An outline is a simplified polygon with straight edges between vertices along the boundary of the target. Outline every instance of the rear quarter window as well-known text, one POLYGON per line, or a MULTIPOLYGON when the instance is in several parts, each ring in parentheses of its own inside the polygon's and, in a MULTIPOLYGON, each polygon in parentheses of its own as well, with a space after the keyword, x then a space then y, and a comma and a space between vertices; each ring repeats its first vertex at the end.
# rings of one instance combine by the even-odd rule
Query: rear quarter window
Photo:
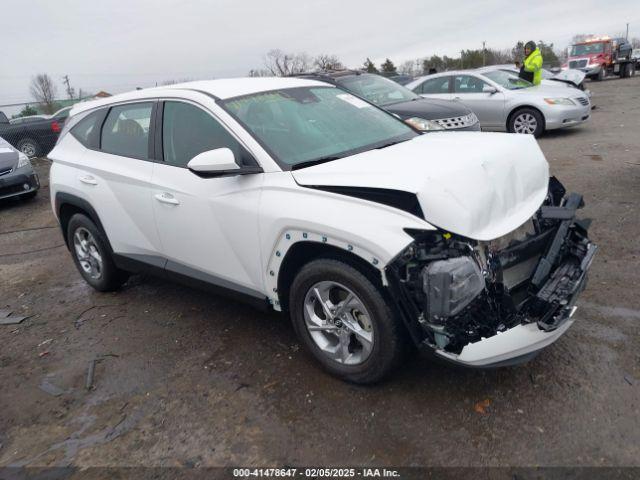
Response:
POLYGON ((99 134, 100 126, 104 118, 106 111, 107 110, 103 109, 92 113, 87 116, 70 129, 70 133, 82 144, 86 147, 96 149, 99 145, 99 134))

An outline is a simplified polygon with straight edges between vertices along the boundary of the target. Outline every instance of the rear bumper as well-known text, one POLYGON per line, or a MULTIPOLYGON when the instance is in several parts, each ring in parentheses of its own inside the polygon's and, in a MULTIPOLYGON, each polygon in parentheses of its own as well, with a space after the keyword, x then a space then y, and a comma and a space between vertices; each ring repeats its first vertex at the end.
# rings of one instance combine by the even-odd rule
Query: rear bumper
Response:
POLYGON ((38 190, 40 186, 37 174, 31 168, 23 168, 6 175, 0 176, 0 199, 8 198, 23 195, 38 190))

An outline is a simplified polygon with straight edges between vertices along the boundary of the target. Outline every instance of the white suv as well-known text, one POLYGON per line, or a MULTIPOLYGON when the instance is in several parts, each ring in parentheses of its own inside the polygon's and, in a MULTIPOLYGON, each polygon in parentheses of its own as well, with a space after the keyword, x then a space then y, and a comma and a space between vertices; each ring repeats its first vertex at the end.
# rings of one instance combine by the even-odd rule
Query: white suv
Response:
POLYGON ((571 324, 576 296, 586 284, 586 273, 596 248, 587 238, 586 224, 573 218, 582 201, 578 194, 566 196, 561 183, 548 177, 548 165, 532 136, 464 132, 456 135, 420 133, 379 108, 326 83, 293 78, 253 78, 196 82, 138 91, 76 106, 51 157, 51 202, 78 270, 87 282, 100 291, 117 289, 131 272, 147 271, 237 295, 268 308, 288 312, 302 343, 328 371, 352 382, 374 382, 390 371, 414 345, 428 347, 440 357, 459 364, 478 367, 511 364, 528 359, 561 336, 571 324))

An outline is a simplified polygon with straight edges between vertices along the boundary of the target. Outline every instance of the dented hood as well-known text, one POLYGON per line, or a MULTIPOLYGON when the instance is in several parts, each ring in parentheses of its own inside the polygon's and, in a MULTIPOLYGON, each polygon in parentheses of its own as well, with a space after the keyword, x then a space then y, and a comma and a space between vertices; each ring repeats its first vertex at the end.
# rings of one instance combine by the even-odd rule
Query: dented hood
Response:
POLYGON ((552 80, 567 83, 577 87, 585 80, 586 74, 580 70, 574 69, 567 69, 556 74, 549 79, 552 80))
POLYGON ((533 136, 497 133, 459 132, 454 135, 445 132, 425 134, 405 142, 382 149, 374 150, 291 172, 298 184, 308 186, 345 186, 400 190, 416 194, 427 222, 450 232, 478 240, 490 240, 504 235, 514 230, 530 218, 541 205, 547 193, 549 172, 545 158, 533 136))

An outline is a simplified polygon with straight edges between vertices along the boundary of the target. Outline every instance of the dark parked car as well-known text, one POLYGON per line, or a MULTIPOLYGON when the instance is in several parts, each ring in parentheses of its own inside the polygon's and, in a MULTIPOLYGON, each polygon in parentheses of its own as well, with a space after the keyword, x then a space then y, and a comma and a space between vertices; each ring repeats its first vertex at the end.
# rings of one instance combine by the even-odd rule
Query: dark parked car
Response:
POLYGON ((17 150, 0 136, 0 199, 11 197, 32 198, 36 195, 40 186, 38 177, 33 168, 28 157, 23 153, 17 150))
POLYGON ((324 81, 336 85, 394 114, 418 130, 427 131, 447 130, 454 131, 468 130, 479 131, 480 125, 475 114, 465 106, 457 102, 444 100, 425 99, 395 82, 379 75, 350 70, 313 73, 296 75, 300 77, 324 81))
POLYGON ((35 157, 45 155, 52 149, 56 142, 68 115, 70 108, 66 108, 57 112, 53 115, 42 118, 38 118, 20 122, 10 122, 4 113, 0 111, 0 136, 20 151, 29 157, 35 157))

